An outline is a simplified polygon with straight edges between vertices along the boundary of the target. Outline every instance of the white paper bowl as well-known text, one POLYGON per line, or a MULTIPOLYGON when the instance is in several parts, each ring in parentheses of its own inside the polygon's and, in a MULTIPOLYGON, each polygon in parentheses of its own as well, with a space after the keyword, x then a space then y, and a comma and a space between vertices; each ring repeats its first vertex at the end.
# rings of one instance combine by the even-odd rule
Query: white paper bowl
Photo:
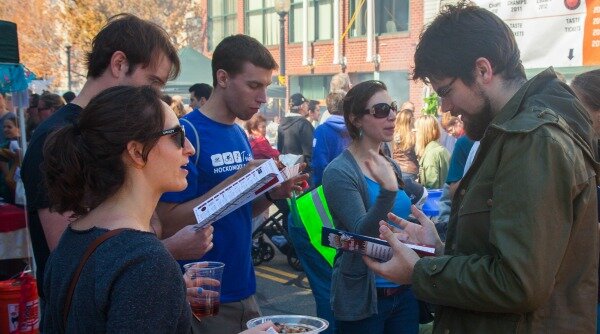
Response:
POLYGON ((260 324, 270 321, 279 323, 283 324, 294 325, 303 325, 310 326, 314 328, 314 330, 307 332, 303 332, 306 334, 314 334, 319 333, 324 330, 328 328, 329 324, 326 320, 320 318, 308 316, 300 315, 273 315, 269 316, 265 316, 257 318, 250 320, 246 324, 248 328, 252 328, 260 324))

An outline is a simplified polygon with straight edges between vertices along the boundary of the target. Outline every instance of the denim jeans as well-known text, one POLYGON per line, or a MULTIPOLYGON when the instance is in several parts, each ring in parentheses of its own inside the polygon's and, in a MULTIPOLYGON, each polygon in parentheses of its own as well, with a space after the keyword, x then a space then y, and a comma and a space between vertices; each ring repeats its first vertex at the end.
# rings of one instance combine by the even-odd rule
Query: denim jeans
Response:
POLYGON ((396 295, 388 297, 378 298, 378 313, 368 318, 356 321, 338 321, 336 325, 339 333, 348 334, 417 334, 419 331, 419 310, 418 303, 411 289, 407 289, 396 295))
POLYGON ((330 325, 327 330, 323 331, 324 334, 331 334, 335 333, 335 322, 330 304, 330 297, 332 269, 326 260, 315 249, 310 242, 308 235, 303 225, 299 227, 290 214, 288 222, 288 229, 289 237, 293 245, 310 285, 316 305, 316 312, 317 316, 328 321, 330 325))

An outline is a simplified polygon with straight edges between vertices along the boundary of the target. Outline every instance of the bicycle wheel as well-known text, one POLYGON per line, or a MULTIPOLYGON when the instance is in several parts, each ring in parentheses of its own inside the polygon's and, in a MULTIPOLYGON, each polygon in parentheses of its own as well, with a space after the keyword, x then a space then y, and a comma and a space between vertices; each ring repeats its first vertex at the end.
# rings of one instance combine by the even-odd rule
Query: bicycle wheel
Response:
POLYGON ((260 265, 263 261, 263 256, 262 254, 260 245, 257 246, 253 245, 252 247, 251 254, 254 267, 260 265))
POLYGON ((275 255, 275 251, 274 247, 270 244, 268 243, 264 243, 262 246, 262 262, 267 262, 273 259, 275 255))

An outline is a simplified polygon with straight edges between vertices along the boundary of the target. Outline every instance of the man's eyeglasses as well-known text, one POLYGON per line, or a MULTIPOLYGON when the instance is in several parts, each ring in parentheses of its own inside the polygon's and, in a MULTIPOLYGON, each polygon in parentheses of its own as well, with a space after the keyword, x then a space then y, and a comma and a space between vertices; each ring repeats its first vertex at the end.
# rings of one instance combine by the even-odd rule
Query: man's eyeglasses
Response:
POLYGON ((459 77, 456 77, 452 79, 449 84, 438 89, 437 94, 440 98, 442 98, 446 97, 449 93, 453 84, 458 78, 459 77))
POLYGON ((390 113, 390 109, 397 113, 398 109, 396 102, 392 102, 391 104, 383 103, 379 103, 374 105, 370 108, 365 110, 365 112, 370 114, 376 118, 387 118, 390 113))
POLYGON ((163 130, 156 134, 157 137, 168 135, 172 135, 172 138, 179 148, 183 148, 185 144, 186 137, 185 136, 185 128, 181 125, 179 125, 173 128, 163 130))

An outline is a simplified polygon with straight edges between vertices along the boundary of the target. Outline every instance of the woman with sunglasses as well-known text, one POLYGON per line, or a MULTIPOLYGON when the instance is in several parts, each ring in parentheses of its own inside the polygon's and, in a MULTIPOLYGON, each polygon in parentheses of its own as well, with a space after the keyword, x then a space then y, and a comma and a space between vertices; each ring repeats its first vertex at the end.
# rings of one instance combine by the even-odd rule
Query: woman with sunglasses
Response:
POLYGON ((185 295, 196 295, 203 292, 184 280, 179 266, 152 231, 150 220, 161 193, 168 191, 179 191, 187 187, 185 166, 195 150, 187 140, 175 114, 160 98, 160 94, 151 87, 129 87, 121 86, 108 89, 95 97, 81 113, 77 122, 53 133, 45 144, 43 169, 48 187, 51 209, 60 213, 73 212, 72 220, 46 264, 44 287, 46 301, 41 323, 42 331, 46 333, 189 333, 191 329, 191 311, 185 295), (99 237, 118 229, 122 229, 120 233, 101 243, 84 262, 82 255, 99 237), (72 279, 80 263, 86 263, 77 279, 72 279), (69 300, 69 290, 73 281, 75 287, 69 300))
POLYGON ((446 181, 448 173, 450 160, 450 152, 437 141, 440 137, 440 127, 436 118, 429 115, 425 115, 418 118, 415 123, 416 137, 415 151, 419 159, 419 182, 428 189, 441 189, 446 181))
MULTIPOLYGON (((410 209, 411 201, 402 188, 402 177, 400 169, 393 160, 383 155, 380 150, 382 143, 392 141, 394 133, 394 126, 397 110, 396 103, 392 102, 384 83, 377 81, 367 81, 358 84, 351 88, 344 99, 343 106, 345 123, 352 140, 350 146, 326 167, 323 177, 323 188, 336 228, 363 235, 378 237, 379 221, 386 220, 388 211, 407 219, 410 209)), ((418 304, 409 286, 399 286, 375 275, 364 263, 360 254, 348 252, 338 252, 334 262, 331 290, 331 305, 339 332, 344 334, 363 333, 375 334, 392 333, 418 333, 418 304)))

